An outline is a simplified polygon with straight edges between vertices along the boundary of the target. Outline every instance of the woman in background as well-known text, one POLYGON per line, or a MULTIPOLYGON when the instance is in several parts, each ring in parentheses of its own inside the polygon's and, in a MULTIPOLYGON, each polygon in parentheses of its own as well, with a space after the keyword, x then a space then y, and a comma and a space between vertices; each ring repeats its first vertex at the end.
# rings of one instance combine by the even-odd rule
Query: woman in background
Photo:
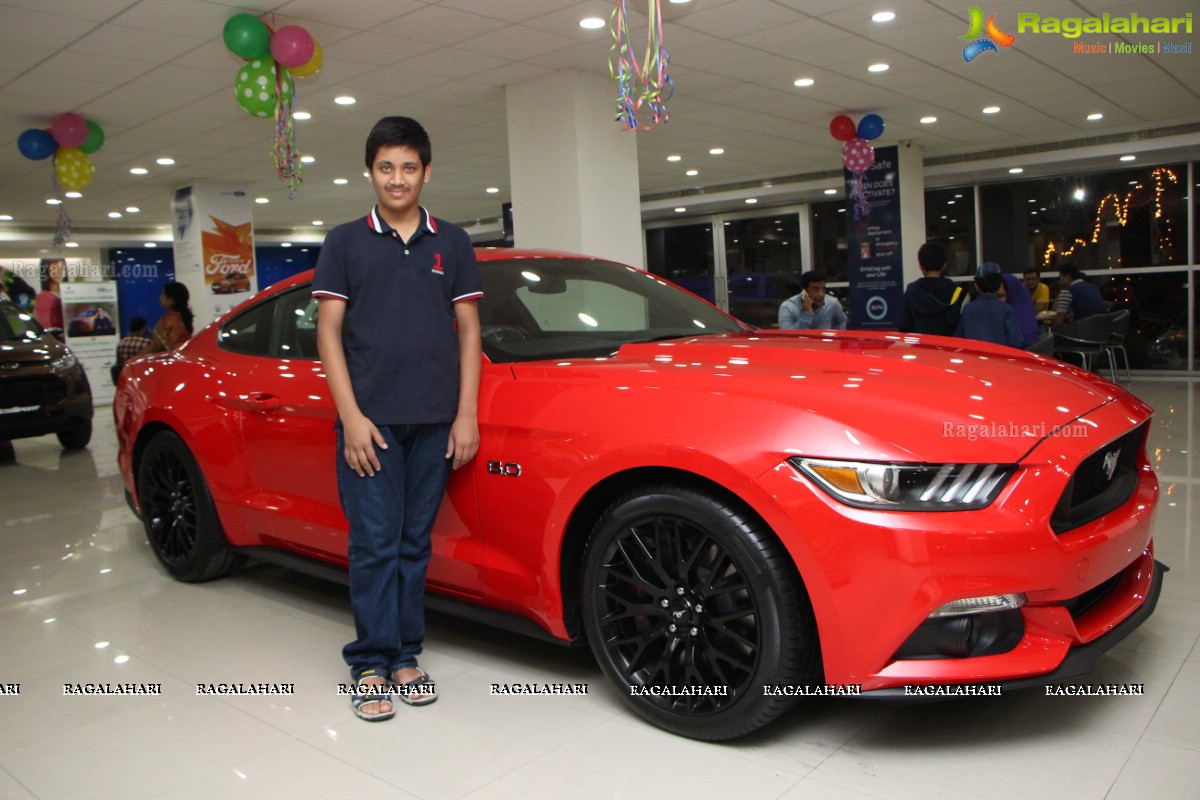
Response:
POLYGON ((1031 297, 1021 278, 1012 274, 1004 273, 1002 277, 1007 294, 1007 301, 1013 308, 1022 337, 1022 348, 1027 348, 1038 340, 1038 324, 1035 311, 1031 297))
POLYGON ((165 285, 160 296, 160 303, 165 311, 155 326, 148 343, 143 353, 163 352, 176 349, 189 339, 193 331, 194 316, 189 306, 190 294, 186 286, 178 282, 172 282, 165 285))

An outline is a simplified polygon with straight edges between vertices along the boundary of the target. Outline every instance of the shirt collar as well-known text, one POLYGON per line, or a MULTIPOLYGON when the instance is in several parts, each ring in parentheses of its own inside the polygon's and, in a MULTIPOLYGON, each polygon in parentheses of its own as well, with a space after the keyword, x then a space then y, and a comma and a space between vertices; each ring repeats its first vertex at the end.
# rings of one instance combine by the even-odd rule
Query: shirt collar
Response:
MULTIPOLYGON (((386 235, 392 235, 393 229, 378 212, 378 206, 374 206, 366 217, 366 221, 370 229, 376 233, 386 235)), ((424 229, 424 231, 433 234, 437 234, 437 227, 434 218, 422 205, 419 209, 421 213, 421 221, 418 226, 418 230, 424 229)))

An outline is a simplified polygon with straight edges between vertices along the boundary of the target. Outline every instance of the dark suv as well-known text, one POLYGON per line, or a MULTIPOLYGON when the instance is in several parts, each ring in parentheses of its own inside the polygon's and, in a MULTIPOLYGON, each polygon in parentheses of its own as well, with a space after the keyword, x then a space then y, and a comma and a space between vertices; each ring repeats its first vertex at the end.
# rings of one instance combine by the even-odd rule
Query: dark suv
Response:
POLYGON ((70 449, 82 448, 89 443, 92 432, 93 404, 89 383, 82 367, 68 347, 42 328, 32 316, 10 301, 0 299, 0 440, 39 436, 55 432, 63 447, 70 449))

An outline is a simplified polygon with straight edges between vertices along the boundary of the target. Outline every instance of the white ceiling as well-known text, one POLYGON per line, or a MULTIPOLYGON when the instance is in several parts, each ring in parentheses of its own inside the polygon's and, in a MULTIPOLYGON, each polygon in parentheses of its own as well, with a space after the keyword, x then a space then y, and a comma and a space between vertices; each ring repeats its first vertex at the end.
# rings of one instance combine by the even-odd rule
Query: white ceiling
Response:
MULTIPOLYGON (((171 190, 198 180, 237 180, 271 202, 254 209, 259 235, 312 237, 314 220, 336 223, 363 212, 373 198, 361 180, 363 140, 378 117, 400 113, 418 118, 431 132, 436 170, 422 200, 439 216, 465 223, 496 218, 510 191, 504 87, 568 69, 607 75, 611 32, 579 28, 583 16, 609 17, 615 0, 249 0, 240 4, 186 0, 0 0, 0 212, 15 218, 0 224, 0 240, 28 237, 44 246, 53 227, 51 166, 21 157, 16 138, 28 127, 48 127, 55 115, 72 110, 101 125, 107 134, 91 187, 66 206, 81 241, 133 244, 168 223, 171 190), (224 22, 238 11, 258 14, 275 26, 301 24, 325 50, 321 73, 297 82, 297 109, 312 112, 313 120, 295 123, 298 149, 316 155, 294 200, 275 174, 271 154, 274 123, 248 117, 234 102, 232 85, 240 60, 226 50, 222 37, 224 22), (358 99, 353 107, 336 106, 332 98, 346 93, 358 99), (114 221, 106 216, 129 205, 141 210, 114 221), (161 155, 176 159, 170 168, 154 164, 161 155), (145 177, 129 174, 136 165, 151 170, 145 177)), ((645 198, 799 176, 838 174, 841 148, 827 130, 834 115, 877 113, 887 122, 878 146, 911 140, 922 147, 926 160, 975 153, 1171 130, 1164 158, 1200 158, 1200 55, 1075 55, 1069 38, 1025 33, 1011 47, 965 64, 962 54, 970 0, 695 0, 664 6, 664 40, 676 89, 667 124, 637 135, 641 195, 645 198), (870 16, 881 9, 895 11, 896 20, 878 25, 870 16), (792 81, 811 76, 816 85, 798 90, 792 81), (891 65, 886 73, 867 72, 878 61, 891 65), (1000 105, 1000 114, 982 115, 986 105, 1000 105)), ((986 6, 1005 30, 1016 34, 1016 14, 1034 7, 1042 16, 1180 16, 1196 10, 1195 0, 1023 0, 986 6)), ((646 35, 645 2, 627 0, 635 43, 646 35)), ((1193 37, 1091 35, 1075 41, 1192 41, 1193 37)), ((978 163, 939 169, 943 183, 956 172, 980 178, 978 163)), ((1041 156, 1042 170, 1062 169, 1062 155, 1041 156)), ((1117 167, 1111 140, 1099 166, 1117 167)), ((30 247, 0 241, 0 254, 30 247)))

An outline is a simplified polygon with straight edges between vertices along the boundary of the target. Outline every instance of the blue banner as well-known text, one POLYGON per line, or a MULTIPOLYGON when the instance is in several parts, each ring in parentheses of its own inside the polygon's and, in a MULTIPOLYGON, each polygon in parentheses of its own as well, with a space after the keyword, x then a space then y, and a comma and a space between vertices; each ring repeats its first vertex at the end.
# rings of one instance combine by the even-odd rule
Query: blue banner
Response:
POLYGON ((902 256, 898 146, 875 148, 875 163, 864 173, 854 173, 844 169, 847 204, 846 212, 849 278, 849 327, 859 329, 895 329, 903 296, 902 256))

